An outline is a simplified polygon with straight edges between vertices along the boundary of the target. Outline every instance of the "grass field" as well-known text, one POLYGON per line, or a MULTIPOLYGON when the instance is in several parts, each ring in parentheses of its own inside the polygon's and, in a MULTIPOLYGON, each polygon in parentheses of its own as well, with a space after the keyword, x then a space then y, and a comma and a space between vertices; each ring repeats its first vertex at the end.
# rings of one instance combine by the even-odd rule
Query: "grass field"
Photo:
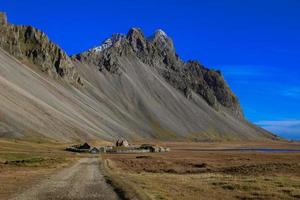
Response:
POLYGON ((77 156, 64 151, 65 145, 42 140, 36 141, 25 141, 10 139, 1 139, 0 142, 0 199, 7 199, 11 195, 25 189, 35 183, 42 179, 46 176, 50 174, 57 169, 66 166, 70 164, 77 159, 77 156))
MULTIPOLYGON (((300 153, 274 153, 227 151, 215 151, 216 149, 237 148, 267 148, 300 149, 300 144, 284 142, 270 143, 212 143, 171 142, 167 143, 158 143, 158 145, 170 147, 172 151, 163 153, 129 154, 101 154, 108 181, 127 199, 235 199, 245 200, 250 199, 300 199, 300 153)), ((9 139, 0 139, 0 199, 5 199, 30 187, 62 168, 70 165, 75 162, 78 158, 88 156, 88 154, 78 154, 64 151, 65 147, 71 144, 61 144, 56 142, 39 140, 33 141, 25 141, 9 139)), ((105 144, 98 140, 94 145, 105 144)))
POLYGON ((168 143, 164 145, 171 147, 172 151, 167 153, 147 154, 128 154, 124 155, 112 154, 106 154, 102 156, 106 161, 106 169, 114 179, 115 184, 125 191, 142 199, 239 199, 243 200, 252 199, 300 199, 300 153, 273 153, 251 152, 237 152, 199 151, 196 149, 249 147, 260 148, 264 147, 275 148, 284 148, 295 149, 299 148, 299 144, 295 143, 241 144, 177 143, 168 143))

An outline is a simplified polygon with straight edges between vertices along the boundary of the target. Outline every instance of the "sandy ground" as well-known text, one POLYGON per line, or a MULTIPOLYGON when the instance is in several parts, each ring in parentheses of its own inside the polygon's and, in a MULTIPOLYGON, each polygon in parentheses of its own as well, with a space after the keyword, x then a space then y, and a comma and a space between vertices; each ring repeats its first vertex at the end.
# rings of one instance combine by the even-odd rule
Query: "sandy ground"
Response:
POLYGON ((51 176, 44 180, 40 183, 25 191, 19 194, 12 198, 14 200, 35 200, 37 199, 42 200, 47 199, 66 200, 70 199, 74 200, 78 199, 82 200, 97 199, 108 199, 112 200, 119 199, 117 195, 110 186, 106 183, 104 178, 100 170, 100 162, 99 158, 92 157, 94 158, 83 158, 79 160, 76 164, 68 168, 66 168, 51 176))

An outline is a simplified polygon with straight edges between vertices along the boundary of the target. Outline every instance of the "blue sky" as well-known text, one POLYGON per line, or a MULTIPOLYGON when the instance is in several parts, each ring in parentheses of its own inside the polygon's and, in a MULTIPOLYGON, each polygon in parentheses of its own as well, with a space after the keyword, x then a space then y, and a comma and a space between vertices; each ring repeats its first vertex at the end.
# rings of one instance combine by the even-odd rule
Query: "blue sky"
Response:
POLYGON ((247 118, 254 123, 282 136, 292 139, 300 139, 300 11, 300 0, 215 0, 205 1, 179 0, 175 1, 151 0, 144 1, 140 0, 112 0, 108 1, 92 0, 35 0, 28 0, 24 1, 16 0, 2 0, 0 6, 0 10, 7 12, 10 22, 18 24, 30 24, 46 32, 50 38, 66 50, 68 54, 77 53, 97 45, 113 33, 126 33, 130 27, 141 27, 146 35, 151 35, 156 29, 161 28, 173 39, 178 53, 184 60, 191 59, 198 60, 210 68, 221 69, 226 80, 239 98, 247 118))

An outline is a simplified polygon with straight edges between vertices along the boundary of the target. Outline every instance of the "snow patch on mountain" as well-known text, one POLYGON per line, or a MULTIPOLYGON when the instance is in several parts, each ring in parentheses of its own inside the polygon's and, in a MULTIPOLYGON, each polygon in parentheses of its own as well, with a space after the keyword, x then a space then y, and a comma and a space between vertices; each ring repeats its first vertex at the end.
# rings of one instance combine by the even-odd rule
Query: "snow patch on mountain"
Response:
POLYGON ((126 36, 123 34, 113 34, 111 37, 103 41, 101 45, 96 47, 89 50, 89 52, 96 53, 101 52, 106 49, 109 48, 119 41, 125 38, 126 36))
POLYGON ((168 38, 167 34, 161 29, 159 29, 155 31, 155 35, 158 36, 168 38))
POLYGON ((154 34, 147 38, 150 40, 153 40, 159 38, 163 40, 167 40, 165 39, 169 38, 167 34, 161 29, 157 29, 154 33, 154 34))

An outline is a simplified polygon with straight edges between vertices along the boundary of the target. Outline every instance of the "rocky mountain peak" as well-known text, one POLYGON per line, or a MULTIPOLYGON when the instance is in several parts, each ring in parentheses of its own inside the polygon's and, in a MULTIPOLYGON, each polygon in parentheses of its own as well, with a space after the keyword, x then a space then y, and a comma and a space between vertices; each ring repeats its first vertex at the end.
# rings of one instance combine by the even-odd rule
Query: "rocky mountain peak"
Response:
POLYGON ((158 41, 163 43, 167 43, 169 39, 170 40, 171 40, 165 32, 161 29, 157 29, 151 37, 148 38, 153 41, 158 41))
POLYGON ((131 28, 127 34, 127 39, 135 52, 142 52, 146 50, 147 46, 147 41, 142 30, 139 28, 131 28))
POLYGON ((157 29, 153 35, 149 38, 151 42, 161 50, 163 51, 166 50, 173 51, 175 54, 175 51, 172 39, 161 29, 157 29))
POLYGON ((139 37, 145 38, 144 35, 144 34, 141 28, 136 27, 132 27, 132 29, 131 27, 127 34, 127 39, 139 37))
POLYGON ((75 58, 83 62, 91 63, 97 66, 100 72, 108 72, 114 74, 120 74, 127 69, 119 60, 125 57, 132 59, 137 59, 156 70, 170 85, 183 93, 189 100, 193 101, 193 95, 195 94, 201 96, 209 105, 217 110, 225 110, 239 118, 243 118, 243 114, 237 98, 232 92, 219 71, 209 69, 196 61, 190 61, 186 62, 182 61, 176 53, 172 40, 163 30, 159 29, 150 37, 145 38, 143 31, 139 28, 131 28, 125 38, 123 35, 114 37, 104 42, 105 47, 100 47, 97 53, 85 52, 78 55, 75 58), (119 40, 120 38, 124 38, 119 45, 112 45, 114 40, 119 40), (108 49, 103 52, 102 49, 108 49))
POLYGON ((124 39, 125 39, 126 36, 123 34, 122 34, 116 33, 118 34, 114 34, 110 37, 103 41, 101 45, 96 47, 89 50, 90 53, 96 53, 101 52, 106 49, 111 47, 119 42, 124 39))
POLYGON ((37 66, 44 72, 55 78, 61 78, 65 80, 70 83, 74 83, 76 85, 82 85, 82 83, 78 73, 68 55, 59 46, 55 44, 41 31, 31 26, 20 26, 7 23, 7 19, 5 14, 1 12, 0 17, 1 25, 5 24, 5 26, 0 26, 0 47, 5 50, 9 53, 17 58, 22 61, 28 61, 37 66))
POLYGON ((155 32, 155 37, 159 37, 168 38, 167 34, 161 29, 157 29, 155 32))

